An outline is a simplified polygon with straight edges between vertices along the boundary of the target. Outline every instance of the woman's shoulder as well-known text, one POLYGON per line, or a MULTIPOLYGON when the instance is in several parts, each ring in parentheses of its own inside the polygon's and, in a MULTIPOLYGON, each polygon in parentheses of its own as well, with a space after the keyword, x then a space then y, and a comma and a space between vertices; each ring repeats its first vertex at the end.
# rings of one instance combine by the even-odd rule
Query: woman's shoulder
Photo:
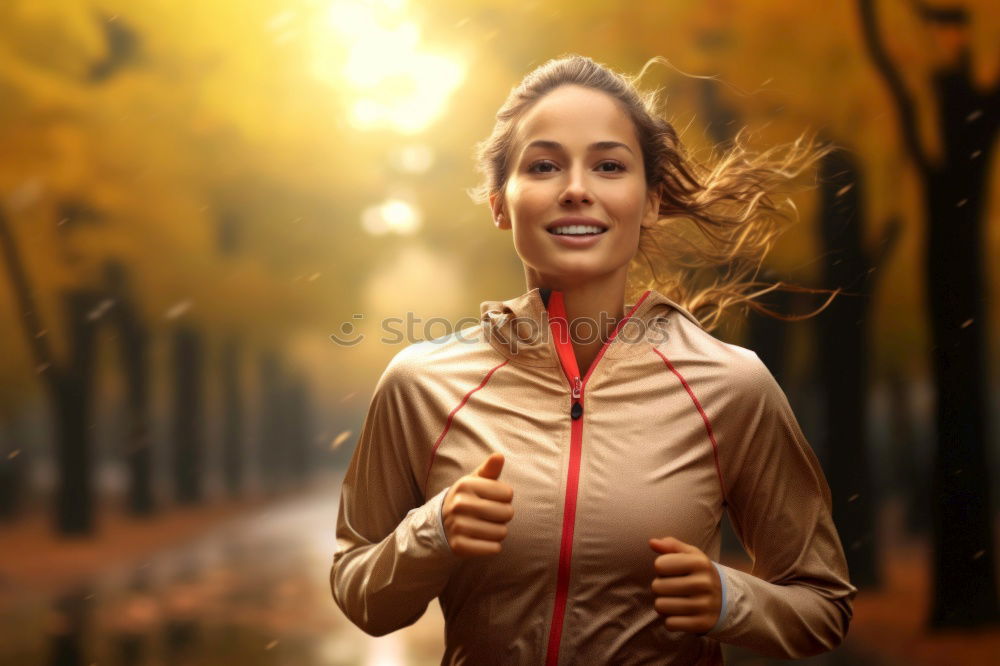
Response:
POLYGON ((434 338, 416 341, 402 347, 391 357, 382 375, 380 382, 403 380, 411 382, 432 377, 438 374, 453 372, 474 361, 477 356, 489 355, 492 360, 492 348, 483 338, 481 326, 473 325, 434 338))
POLYGON ((723 340, 690 318, 679 313, 672 317, 662 343, 658 347, 663 354, 686 379, 702 386, 725 387, 725 392, 730 395, 754 396, 764 392, 772 394, 777 387, 777 383, 767 366, 753 349, 723 340))
POLYGON ((707 329, 687 310, 670 303, 674 311, 671 316, 665 317, 667 328, 662 337, 665 349, 680 357, 691 357, 696 360, 709 361, 714 365, 718 364, 748 371, 759 371, 763 365, 757 354, 751 349, 726 341, 707 329))

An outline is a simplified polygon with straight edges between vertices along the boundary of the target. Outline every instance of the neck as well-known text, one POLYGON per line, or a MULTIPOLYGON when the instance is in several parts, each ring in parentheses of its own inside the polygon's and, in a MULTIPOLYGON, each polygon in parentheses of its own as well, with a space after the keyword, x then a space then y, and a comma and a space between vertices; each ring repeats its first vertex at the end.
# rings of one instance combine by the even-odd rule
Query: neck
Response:
POLYGON ((545 287, 562 292, 570 334, 580 371, 584 373, 625 314, 624 304, 625 292, 625 267, 617 271, 586 280, 553 279, 525 270, 528 290, 545 287))

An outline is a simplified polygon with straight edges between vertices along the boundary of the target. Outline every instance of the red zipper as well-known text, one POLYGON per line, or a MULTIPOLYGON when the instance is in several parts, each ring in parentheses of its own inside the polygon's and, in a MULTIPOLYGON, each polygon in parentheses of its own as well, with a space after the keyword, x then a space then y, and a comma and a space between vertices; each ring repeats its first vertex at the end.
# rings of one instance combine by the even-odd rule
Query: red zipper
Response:
POLYGON ((564 507, 564 513, 558 567, 555 601, 551 621, 545 666, 556 666, 558 662, 569 580, 583 432, 583 398, 585 386, 591 374, 620 329, 646 298, 651 291, 645 291, 625 317, 620 321, 591 364, 582 380, 571 341, 568 334, 568 326, 562 292, 553 290, 550 294, 547 307, 551 328, 561 366, 568 379, 573 402, 571 406, 571 444, 564 507))

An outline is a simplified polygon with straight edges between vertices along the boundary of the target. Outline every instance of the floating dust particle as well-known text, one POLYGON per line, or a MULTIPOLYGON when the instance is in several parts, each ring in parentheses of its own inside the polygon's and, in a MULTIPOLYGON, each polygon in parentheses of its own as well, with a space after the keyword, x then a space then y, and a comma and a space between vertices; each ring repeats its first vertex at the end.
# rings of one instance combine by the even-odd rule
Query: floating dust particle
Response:
POLYGON ((345 441, 349 438, 352 432, 351 430, 345 430, 340 433, 331 441, 330 448, 331 450, 335 450, 337 448, 345 441))

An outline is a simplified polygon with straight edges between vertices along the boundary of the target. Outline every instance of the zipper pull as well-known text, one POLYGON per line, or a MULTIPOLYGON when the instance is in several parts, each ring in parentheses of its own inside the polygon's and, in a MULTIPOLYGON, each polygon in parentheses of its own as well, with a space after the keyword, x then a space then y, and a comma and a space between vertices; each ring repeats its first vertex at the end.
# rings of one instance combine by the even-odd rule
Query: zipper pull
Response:
POLYGON ((572 397, 575 399, 580 399, 582 392, 582 383, 580 377, 576 376, 574 379, 574 383, 572 391, 572 397))

